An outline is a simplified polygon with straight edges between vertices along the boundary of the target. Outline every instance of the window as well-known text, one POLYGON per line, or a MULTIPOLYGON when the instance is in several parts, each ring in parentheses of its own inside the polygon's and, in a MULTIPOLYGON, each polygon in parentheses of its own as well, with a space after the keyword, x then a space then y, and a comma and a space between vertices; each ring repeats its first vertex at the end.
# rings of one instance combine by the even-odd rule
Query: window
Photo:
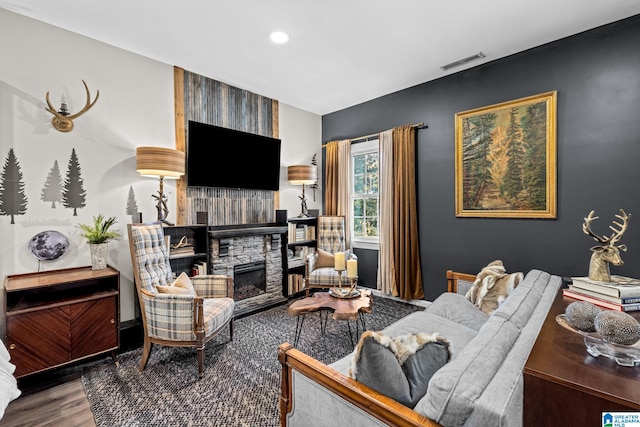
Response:
POLYGON ((354 247, 373 249, 378 249, 379 199, 379 179, 378 170, 379 166, 378 147, 378 138, 361 143, 356 143, 351 146, 352 160, 351 211, 351 219, 352 241, 354 247))

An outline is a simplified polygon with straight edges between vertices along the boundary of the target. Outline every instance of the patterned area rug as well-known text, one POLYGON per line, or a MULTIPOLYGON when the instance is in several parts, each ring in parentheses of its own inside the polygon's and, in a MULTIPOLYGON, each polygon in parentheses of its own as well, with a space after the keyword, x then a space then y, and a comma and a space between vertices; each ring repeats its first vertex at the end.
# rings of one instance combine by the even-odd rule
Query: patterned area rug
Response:
MULTIPOLYGON (((205 351, 205 371, 202 379, 198 380, 196 351, 192 349, 155 346, 144 371, 140 373, 137 368, 141 357, 141 348, 118 356, 119 368, 109 360, 85 370, 81 377, 98 426, 279 426, 279 401, 281 366, 277 359, 277 348, 280 343, 294 341, 296 319, 288 315, 285 305, 235 321, 234 341, 229 341, 228 329, 209 342, 205 351)), ((321 333, 319 315, 315 313, 306 317, 297 348, 326 364, 331 363, 350 353, 353 349, 346 322, 329 320, 324 334, 321 333)), ((373 313, 365 316, 367 330, 379 330, 410 313, 425 308, 383 298, 375 297, 373 313)), ((351 322, 352 331, 356 323, 351 322)))

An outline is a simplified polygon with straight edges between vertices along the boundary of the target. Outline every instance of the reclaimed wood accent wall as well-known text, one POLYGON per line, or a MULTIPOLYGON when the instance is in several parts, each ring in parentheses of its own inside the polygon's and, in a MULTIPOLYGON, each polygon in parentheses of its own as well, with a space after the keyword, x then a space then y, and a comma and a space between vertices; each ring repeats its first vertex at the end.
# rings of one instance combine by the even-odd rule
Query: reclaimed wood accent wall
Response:
MULTIPOLYGON (((174 79, 176 148, 186 152, 186 132, 189 120, 272 137, 279 137, 278 101, 270 99, 188 71, 174 66, 174 79)), ((177 224, 196 224, 196 211, 207 211, 209 224, 216 225, 249 224, 274 222, 279 200, 277 192, 262 190, 248 190, 221 188, 187 187, 185 176, 177 182, 177 224)), ((212 168, 218 161, 224 161, 224 146, 216 147, 213 141, 211 149, 212 168)))

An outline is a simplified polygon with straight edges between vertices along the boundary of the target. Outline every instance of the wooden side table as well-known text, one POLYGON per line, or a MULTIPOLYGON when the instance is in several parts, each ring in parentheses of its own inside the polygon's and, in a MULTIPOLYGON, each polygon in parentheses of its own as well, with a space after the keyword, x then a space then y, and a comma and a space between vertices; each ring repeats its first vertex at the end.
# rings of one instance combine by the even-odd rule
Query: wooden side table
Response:
POLYGON ((316 292, 311 296, 293 302, 288 309, 288 314, 292 316, 297 316, 294 342, 294 346, 298 346, 297 345, 306 314, 316 312, 320 312, 321 320, 321 329, 324 334, 324 329, 322 321, 322 311, 333 311, 333 320, 346 320, 349 328, 349 333, 353 344, 353 338, 348 320, 356 320, 356 339, 358 335, 358 320, 362 323, 363 332, 365 329, 364 318, 362 314, 372 312, 373 299, 369 290, 360 290, 360 296, 356 298, 344 299, 331 296, 328 292, 316 292))
MULTIPOLYGON (((564 297, 560 291, 550 310, 524 368, 524 426, 556 425, 561 426, 592 426, 601 425, 602 412, 619 411, 640 411, 640 366, 632 367, 618 366, 615 361, 601 356, 596 358, 588 354, 582 336, 571 332, 557 324, 555 318, 559 314, 564 313, 566 307, 575 300, 564 297)), ((631 313, 640 320, 640 313, 631 313)))

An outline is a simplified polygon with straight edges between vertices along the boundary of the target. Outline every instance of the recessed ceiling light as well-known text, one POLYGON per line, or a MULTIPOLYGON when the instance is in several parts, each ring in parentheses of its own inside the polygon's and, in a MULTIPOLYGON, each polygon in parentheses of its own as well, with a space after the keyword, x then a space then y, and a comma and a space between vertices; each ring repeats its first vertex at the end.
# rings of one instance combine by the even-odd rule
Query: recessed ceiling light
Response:
POLYGON ((282 44, 286 43, 289 39, 289 35, 287 33, 279 31, 276 31, 271 33, 270 38, 274 43, 282 44))

